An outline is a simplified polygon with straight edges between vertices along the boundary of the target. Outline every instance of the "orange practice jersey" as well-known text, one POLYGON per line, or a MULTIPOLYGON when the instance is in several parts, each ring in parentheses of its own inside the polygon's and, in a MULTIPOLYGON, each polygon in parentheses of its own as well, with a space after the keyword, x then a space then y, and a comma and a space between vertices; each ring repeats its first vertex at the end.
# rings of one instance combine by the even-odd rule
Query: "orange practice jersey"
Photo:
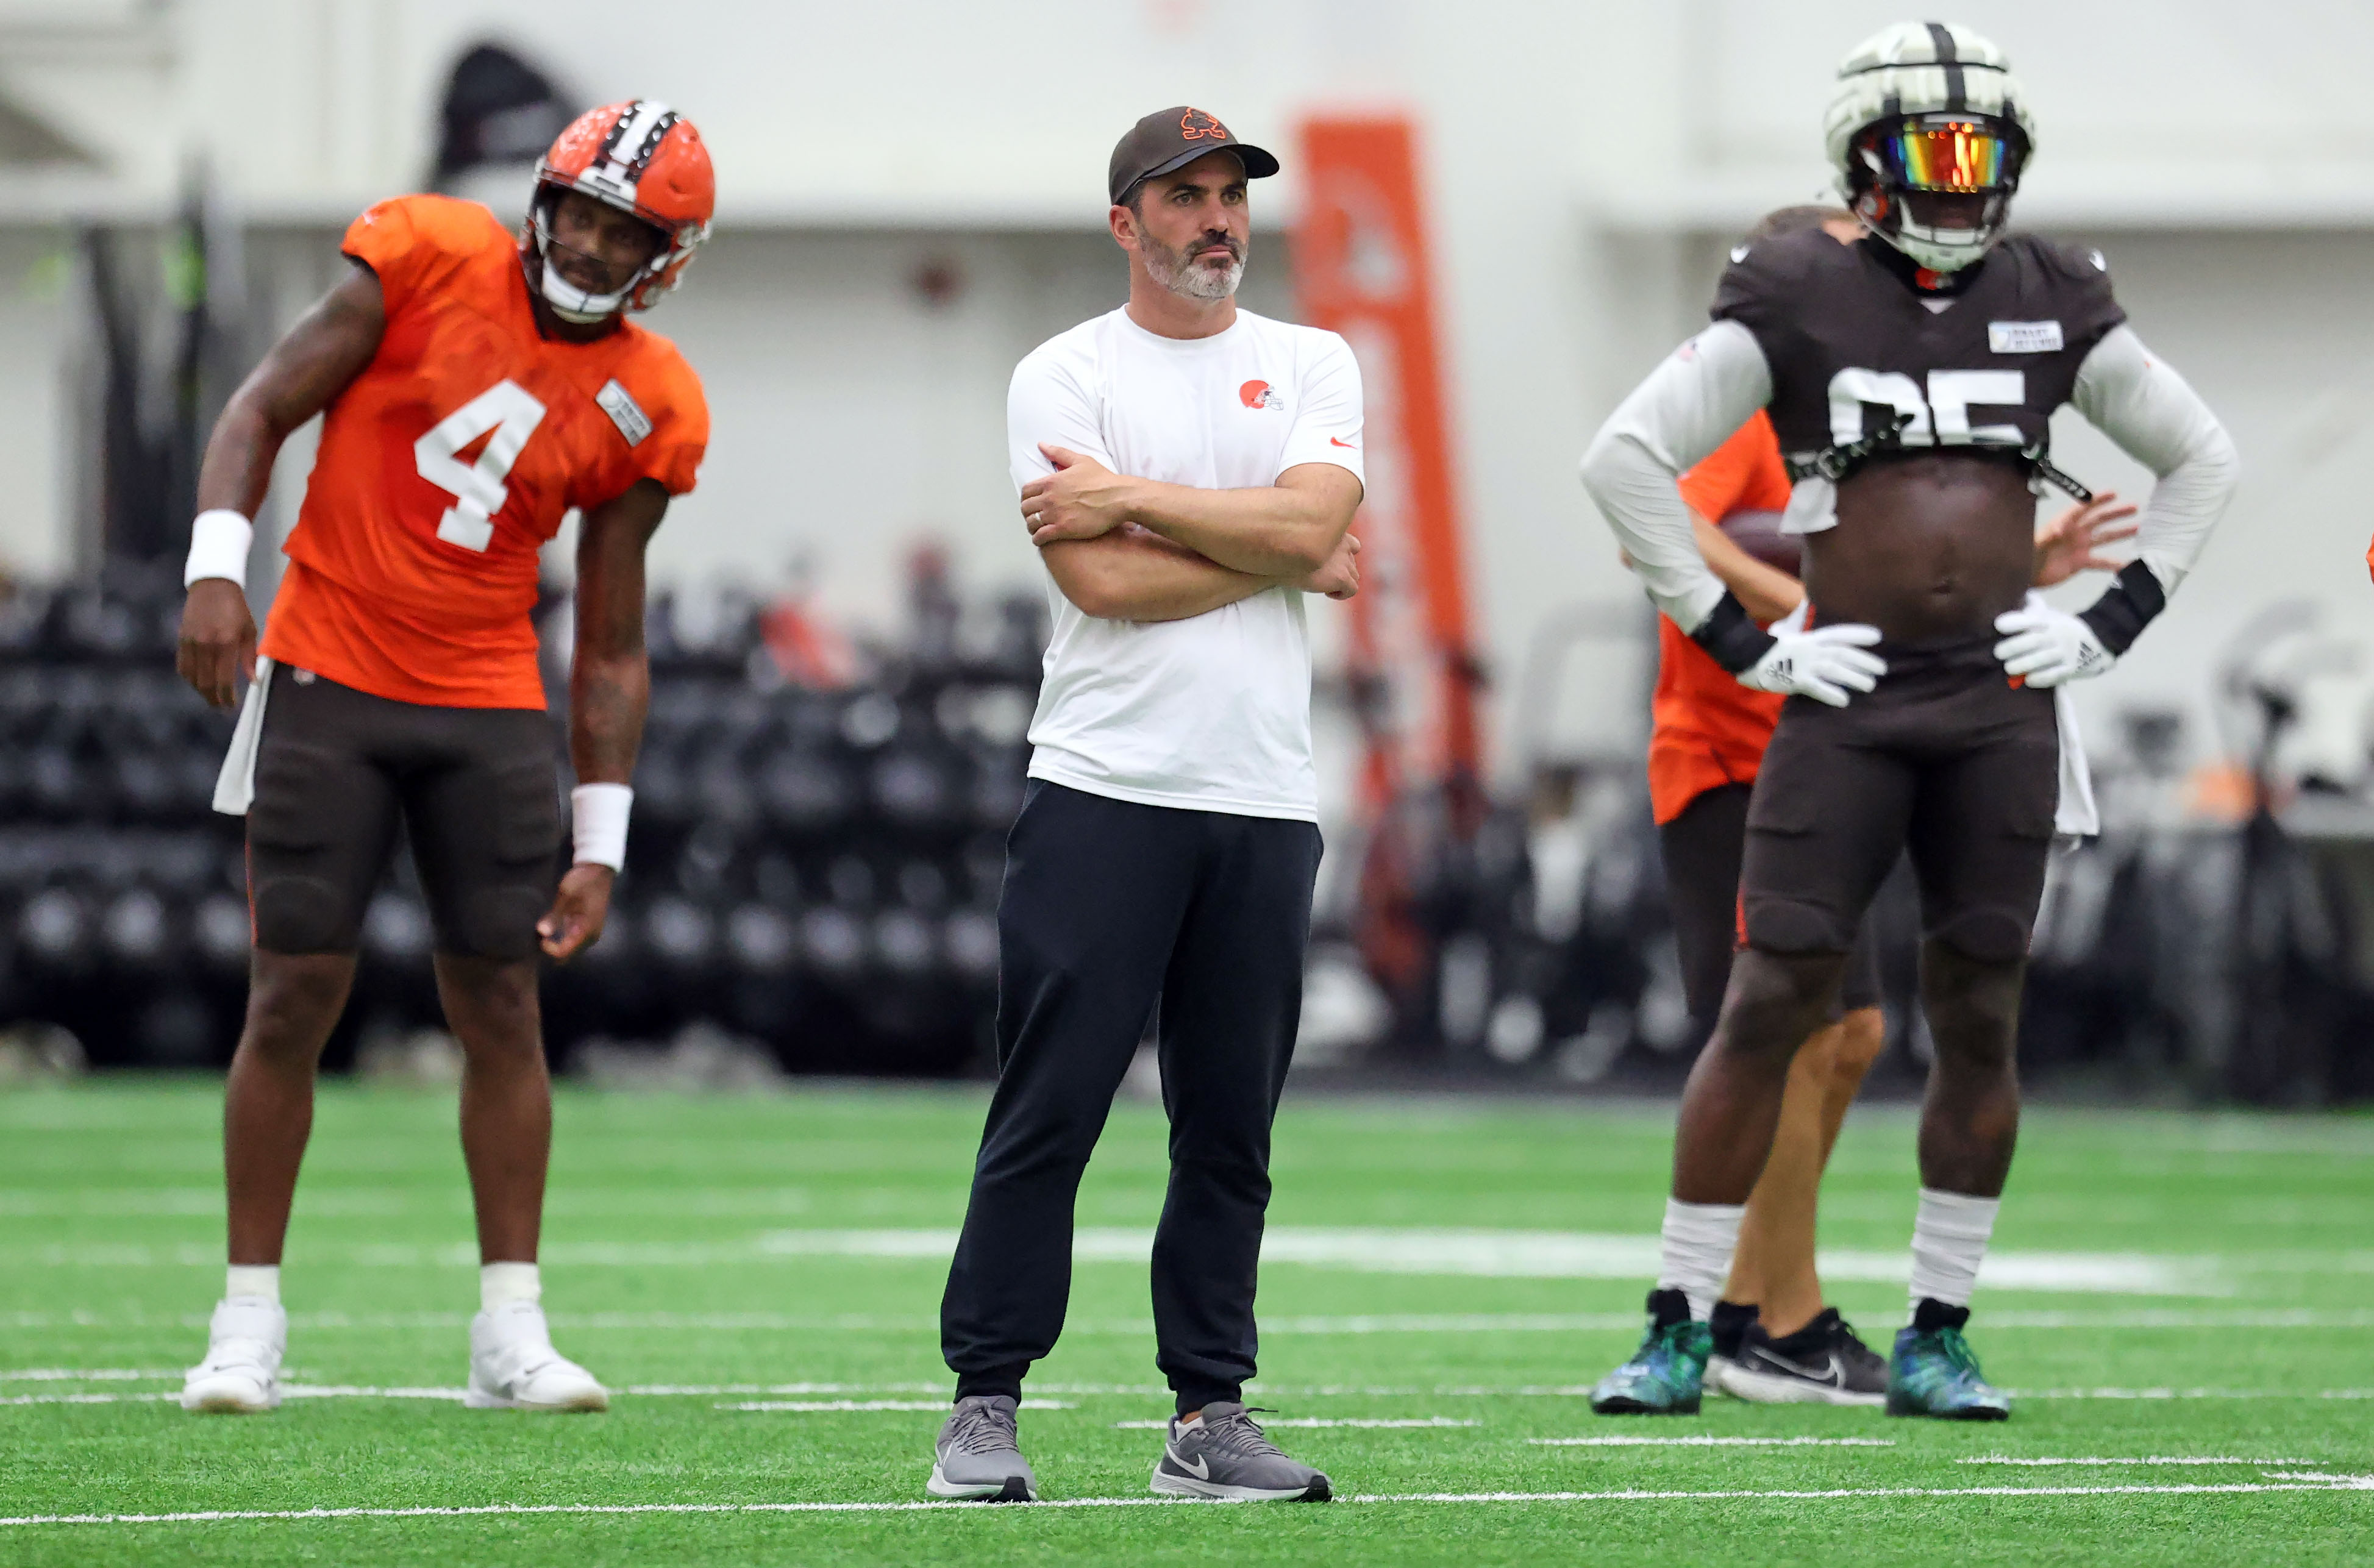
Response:
MULTIPOLYGON (((1661 824, 1674 819, 1701 793, 1726 784, 1754 781, 1785 698, 1743 686, 1672 621, 1660 616, 1660 671, 1653 700, 1649 769, 1653 817, 1661 824)), ((1679 481, 1683 498, 1696 513, 1716 522, 1740 510, 1782 510, 1788 502, 1792 486, 1768 415, 1759 411, 1679 481)))
POLYGON ((261 647, 265 655, 370 693, 406 702, 464 708, 544 708, 531 613, 538 592, 538 548, 555 535, 567 510, 608 502, 646 477, 677 496, 691 490, 708 437, 708 410, 697 378, 670 342, 629 322, 590 345, 546 339, 538 333, 515 239, 485 206, 422 195, 380 203, 349 227, 343 250, 378 275, 387 324, 374 359, 330 406, 300 520, 285 548, 289 560, 261 647))

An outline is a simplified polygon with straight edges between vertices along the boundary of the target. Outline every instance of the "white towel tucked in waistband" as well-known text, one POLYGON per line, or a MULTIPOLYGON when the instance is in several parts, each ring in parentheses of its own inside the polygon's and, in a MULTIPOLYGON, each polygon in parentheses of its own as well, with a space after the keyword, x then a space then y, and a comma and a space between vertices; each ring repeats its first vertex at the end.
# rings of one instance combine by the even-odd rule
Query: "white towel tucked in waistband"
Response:
POLYGON ((245 816, 253 799, 255 769, 274 661, 267 657, 259 657, 218 777, 211 808, 225 814, 245 816))

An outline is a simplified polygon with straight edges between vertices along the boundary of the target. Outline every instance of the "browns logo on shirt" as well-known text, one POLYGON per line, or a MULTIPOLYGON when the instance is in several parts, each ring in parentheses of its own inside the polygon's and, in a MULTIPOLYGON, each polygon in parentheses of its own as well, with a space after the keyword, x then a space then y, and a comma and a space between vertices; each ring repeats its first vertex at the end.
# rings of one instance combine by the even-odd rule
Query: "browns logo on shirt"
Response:
POLYGON ((531 611, 536 600, 539 548, 555 535, 567 510, 606 503, 646 477, 677 496, 691 491, 708 438, 709 417, 699 380, 671 343, 630 321, 590 345, 547 339, 538 333, 515 237, 483 206, 421 195, 378 204, 349 227, 342 249, 378 276, 387 324, 373 360, 328 407, 321 444, 260 652, 272 658, 384 699, 453 708, 544 708, 531 611))

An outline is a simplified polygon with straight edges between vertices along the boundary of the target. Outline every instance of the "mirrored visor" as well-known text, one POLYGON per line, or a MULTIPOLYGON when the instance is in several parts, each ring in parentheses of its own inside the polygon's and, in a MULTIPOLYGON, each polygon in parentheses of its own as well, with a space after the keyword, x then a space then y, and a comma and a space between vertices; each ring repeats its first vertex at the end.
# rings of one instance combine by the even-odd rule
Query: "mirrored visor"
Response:
POLYGON ((1903 189, 1937 192, 1979 193, 2004 189, 2016 166, 2017 147, 1984 121, 1909 121, 1878 136, 1876 149, 1888 178, 1903 189))

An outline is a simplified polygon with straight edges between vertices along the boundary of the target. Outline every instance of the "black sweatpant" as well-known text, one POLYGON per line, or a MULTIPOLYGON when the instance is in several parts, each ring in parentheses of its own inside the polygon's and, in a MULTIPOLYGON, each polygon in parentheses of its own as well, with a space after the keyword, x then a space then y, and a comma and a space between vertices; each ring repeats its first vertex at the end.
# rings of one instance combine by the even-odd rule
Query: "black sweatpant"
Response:
POLYGON ((962 1396, 1018 1393, 1027 1369, 1052 1349, 1066 1315, 1075 1190, 1155 1004, 1172 1173, 1152 1253, 1152 1292, 1158 1362, 1184 1411, 1240 1395, 1255 1370, 1254 1293, 1266 1202, 1270 1130, 1295 1042, 1320 833, 1311 823, 1133 804, 1034 779, 1011 834, 1000 904, 999 1076, 942 1308, 943 1351, 962 1396))

